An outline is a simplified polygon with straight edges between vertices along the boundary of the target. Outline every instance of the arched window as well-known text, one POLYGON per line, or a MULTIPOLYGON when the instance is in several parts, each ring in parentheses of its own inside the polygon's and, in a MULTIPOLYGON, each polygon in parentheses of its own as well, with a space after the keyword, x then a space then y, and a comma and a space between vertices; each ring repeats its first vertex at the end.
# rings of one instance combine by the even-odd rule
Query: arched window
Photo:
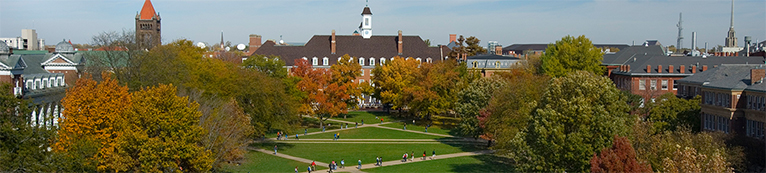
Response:
POLYGON ((477 61, 473 61, 472 64, 473 64, 473 68, 477 68, 478 66, 478 62, 477 61))
POLYGON ((324 57, 323 60, 323 65, 325 66, 329 65, 329 59, 326 57, 324 57))
POLYGON ((495 68, 500 68, 501 66, 501 62, 500 61, 496 61, 495 66, 495 68))
POLYGON ((432 59, 431 58, 427 58, 426 61, 428 63, 432 63, 432 59))
POLYGON ((358 57, 358 61, 361 66, 364 66, 365 60, 363 57, 360 57, 359 59, 358 57))
POLYGON ((309 60, 305 57, 302 57, 302 59, 307 61, 309 60))
POLYGON ((47 84, 48 80, 47 79, 43 79, 43 80, 42 84, 41 89, 46 88, 48 83, 47 84))
POLYGON ((32 80, 28 80, 26 83, 26 89, 33 89, 34 87, 32 80))
POLYGON ((417 60, 419 64, 420 62, 421 64, 422 60, 421 58, 416 58, 416 62, 417 60))
POLYGON ((318 61, 317 57, 313 57, 312 60, 312 65, 316 66, 317 64, 318 66, 318 61))
POLYGON ((54 77, 50 79, 50 82, 53 87, 58 87, 58 83, 56 78, 54 77))
POLYGON ((380 60, 380 64, 383 65, 385 64, 386 60, 386 58, 381 58, 380 60))
POLYGON ((375 58, 370 58, 369 63, 370 66, 374 66, 375 64, 375 58))

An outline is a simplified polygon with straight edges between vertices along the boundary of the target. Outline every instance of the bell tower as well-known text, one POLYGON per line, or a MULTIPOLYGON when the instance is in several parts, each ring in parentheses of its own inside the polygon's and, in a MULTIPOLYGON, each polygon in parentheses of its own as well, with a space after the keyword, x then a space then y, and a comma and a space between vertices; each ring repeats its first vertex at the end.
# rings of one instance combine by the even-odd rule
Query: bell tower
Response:
POLYGON ((136 42, 142 48, 150 49, 157 45, 161 45, 161 19, 159 13, 156 13, 150 0, 146 0, 140 12, 138 12, 135 18, 135 22, 136 26, 135 30, 136 42))
POLYGON ((368 39, 372 36, 372 14, 369 7, 365 6, 361 15, 362 15, 362 22, 360 25, 359 29, 363 38, 368 39))

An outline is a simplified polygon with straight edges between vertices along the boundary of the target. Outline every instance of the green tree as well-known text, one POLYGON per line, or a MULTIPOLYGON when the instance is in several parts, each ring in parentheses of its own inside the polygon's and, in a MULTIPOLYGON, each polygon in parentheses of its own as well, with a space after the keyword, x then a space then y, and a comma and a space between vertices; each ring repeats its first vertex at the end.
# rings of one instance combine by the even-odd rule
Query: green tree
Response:
POLYGON ((529 151, 522 151, 528 154, 527 158, 521 158, 519 166, 525 170, 546 171, 587 171, 590 167, 589 161, 593 153, 609 146, 614 135, 627 135, 630 127, 634 120, 627 112, 629 108, 624 97, 609 79, 595 75, 589 72, 577 71, 563 77, 554 79, 547 89, 538 106, 532 113, 525 139, 525 143, 529 151))
POLYGON ((278 56, 252 55, 246 60, 241 65, 246 68, 254 69, 258 71, 266 74, 271 77, 280 78, 285 78, 288 76, 287 71, 284 67, 286 63, 278 56))
POLYGON ((692 99, 688 100, 676 97, 673 93, 666 93, 655 99, 656 101, 652 103, 649 103, 649 115, 647 120, 653 122, 655 132, 669 131, 675 131, 676 127, 683 126, 689 127, 694 131, 700 131, 701 121, 699 116, 700 114, 700 103, 701 97, 697 96, 692 99))
POLYGON ((435 63, 423 63, 419 64, 420 68, 417 68, 418 71, 415 76, 415 86, 409 86, 405 91, 408 95, 412 95, 413 99, 409 106, 412 115, 417 115, 421 118, 430 119, 431 115, 439 114, 445 112, 454 108, 454 105, 457 100, 457 93, 460 89, 461 69, 456 61, 443 61, 435 63))
POLYGON ((494 77, 482 78, 474 81, 467 87, 457 93, 458 99, 454 110, 458 113, 461 118, 461 121, 457 128, 459 133, 464 136, 468 136, 476 138, 484 132, 484 130, 481 126, 478 119, 480 110, 485 109, 488 105, 492 97, 497 95, 497 92, 507 85, 506 81, 497 76, 492 76, 494 77))
POLYGON ((384 103, 388 103, 392 104, 392 109, 397 109, 407 107, 411 103, 414 98, 407 92, 408 88, 416 87, 416 75, 418 75, 419 70, 417 61, 411 59, 405 59, 397 56, 393 58, 394 60, 387 62, 383 65, 377 66, 373 71, 373 75, 372 80, 377 87, 375 93, 376 96, 384 103))
POLYGON ((467 56, 472 56, 480 54, 484 54, 488 51, 480 45, 480 40, 477 38, 473 36, 466 38, 465 39, 463 35, 460 35, 458 39, 456 41, 457 46, 453 48, 451 52, 447 55, 453 58, 456 58, 461 57, 465 54, 467 56))
POLYGON ((541 58, 541 67, 543 73, 553 77, 562 77, 572 72, 581 70, 600 75, 604 74, 604 69, 601 65, 603 54, 600 49, 594 46, 590 40, 583 35, 577 37, 569 36, 565 36, 554 44, 549 44, 541 58))
POLYGON ((50 141, 54 135, 55 131, 47 127, 31 124, 30 116, 32 111, 28 106, 31 102, 17 98, 11 92, 12 85, 3 82, 0 86, 0 142, 0 164, 0 172, 50 172, 52 163, 51 153, 48 149, 50 146, 50 141))

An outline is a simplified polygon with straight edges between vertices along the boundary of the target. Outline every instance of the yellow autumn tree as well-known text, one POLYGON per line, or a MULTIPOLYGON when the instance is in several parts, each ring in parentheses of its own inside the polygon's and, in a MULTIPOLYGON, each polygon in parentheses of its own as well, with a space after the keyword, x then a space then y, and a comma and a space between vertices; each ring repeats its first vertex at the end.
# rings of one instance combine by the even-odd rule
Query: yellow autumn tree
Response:
POLYGON ((103 171, 107 170, 107 165, 112 161, 116 145, 115 140, 121 136, 121 132, 118 127, 131 104, 131 97, 127 87, 119 85, 117 81, 111 77, 108 73, 103 73, 103 82, 99 83, 88 77, 84 77, 77 80, 74 87, 67 90, 66 95, 62 101, 62 106, 64 107, 63 116, 59 121, 60 127, 58 131, 58 139, 53 148, 55 152, 59 154, 65 159, 70 161, 71 165, 67 165, 67 169, 79 171, 103 171))
POLYGON ((211 169, 213 161, 210 150, 206 150, 201 144, 202 136, 206 131, 198 124, 201 114, 198 110, 199 104, 188 101, 188 97, 180 97, 176 95, 177 89, 172 84, 168 85, 161 84, 155 87, 151 87, 132 93, 133 103, 128 114, 125 119, 126 123, 123 137, 119 138, 117 142, 119 144, 117 149, 120 155, 117 171, 154 172, 180 172, 184 171, 197 172, 203 172, 211 169))

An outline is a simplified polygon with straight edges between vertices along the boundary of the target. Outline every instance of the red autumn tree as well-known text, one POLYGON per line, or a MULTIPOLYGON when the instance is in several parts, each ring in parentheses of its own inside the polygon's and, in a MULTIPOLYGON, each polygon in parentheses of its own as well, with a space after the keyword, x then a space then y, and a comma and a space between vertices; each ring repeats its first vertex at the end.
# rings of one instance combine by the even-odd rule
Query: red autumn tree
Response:
POLYGON ((590 162, 591 164, 591 172, 652 172, 650 164, 644 163, 640 163, 637 159, 636 153, 628 139, 624 137, 620 137, 615 135, 613 142, 612 148, 604 148, 599 155, 594 154, 594 155, 590 162))
POLYGON ((348 55, 343 55, 338 64, 332 66, 331 69, 322 69, 324 68, 313 69, 311 64, 307 60, 301 59, 294 60, 296 67, 292 70, 293 76, 301 79, 296 85, 299 91, 303 92, 307 97, 301 100, 301 113, 305 115, 311 115, 317 117, 320 121, 320 126, 323 126, 323 122, 327 119, 346 113, 348 109, 356 103, 354 98, 359 98, 361 91, 358 86, 353 81, 355 77, 359 75, 361 67, 357 64, 353 63, 348 55))

